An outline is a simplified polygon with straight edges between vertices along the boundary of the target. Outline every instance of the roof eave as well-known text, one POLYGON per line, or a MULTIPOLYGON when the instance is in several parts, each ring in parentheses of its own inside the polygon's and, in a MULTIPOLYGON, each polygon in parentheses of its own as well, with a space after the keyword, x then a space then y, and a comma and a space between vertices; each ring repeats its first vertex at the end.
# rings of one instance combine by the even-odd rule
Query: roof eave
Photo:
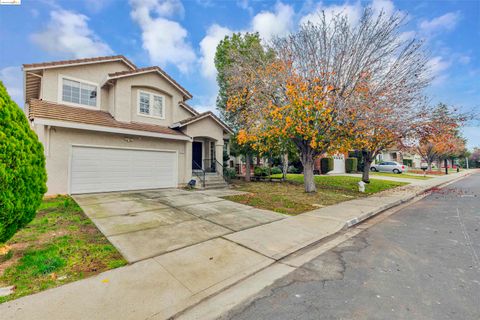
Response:
POLYGON ((133 70, 135 70, 136 66, 128 60, 126 58, 120 57, 116 57, 118 58, 107 59, 95 61, 93 61, 75 62, 55 65, 36 66, 32 67, 28 66, 31 64, 23 64, 21 68, 25 71, 41 70, 46 69, 59 68, 71 66, 90 64, 102 63, 116 61, 121 61, 123 62, 133 70))
POLYGON ((76 122, 58 120, 41 117, 30 116, 30 120, 33 120, 33 124, 47 125, 51 126, 68 128, 93 131, 113 133, 133 135, 151 137, 162 138, 166 139, 188 141, 192 141, 192 138, 190 136, 183 134, 171 134, 140 130, 120 128, 97 125, 80 123, 76 122))

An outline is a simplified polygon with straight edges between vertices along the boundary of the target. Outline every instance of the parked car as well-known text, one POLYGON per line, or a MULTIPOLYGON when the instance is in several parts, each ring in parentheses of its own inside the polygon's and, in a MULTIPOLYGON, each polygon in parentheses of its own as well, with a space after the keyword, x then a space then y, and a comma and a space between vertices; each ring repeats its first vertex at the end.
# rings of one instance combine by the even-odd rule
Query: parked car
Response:
POLYGON ((371 171, 377 172, 391 172, 399 174, 405 172, 406 170, 406 166, 397 162, 391 161, 384 161, 386 162, 382 162, 379 164, 375 164, 371 165, 371 171))

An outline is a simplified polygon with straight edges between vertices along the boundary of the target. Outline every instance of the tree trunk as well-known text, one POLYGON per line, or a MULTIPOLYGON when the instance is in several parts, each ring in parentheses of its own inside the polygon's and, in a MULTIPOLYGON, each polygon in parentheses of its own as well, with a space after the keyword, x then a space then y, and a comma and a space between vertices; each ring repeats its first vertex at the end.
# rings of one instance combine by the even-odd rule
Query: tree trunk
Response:
POLYGON ((432 162, 429 158, 427 161, 427 171, 431 171, 432 169, 432 162))
POLYGON ((445 174, 448 174, 448 161, 446 157, 444 160, 445 172, 445 174))
POLYGON ((260 166, 260 157, 258 154, 256 157, 256 165, 259 166, 260 166))
POLYGON ((306 141, 302 141, 300 149, 300 159, 303 165, 304 181, 305 192, 309 193, 316 192, 316 187, 314 179, 314 151, 306 141))
POLYGON ((251 159, 250 154, 247 153, 245 156, 246 166, 245 181, 251 181, 251 174, 250 170, 251 166, 251 159))
POLYGON ((302 162, 304 169, 304 180, 305 192, 309 193, 312 192, 316 192, 316 186, 314 180, 314 161, 312 157, 307 157, 305 161, 302 161, 302 162))
POLYGON ((371 156, 371 153, 366 151, 362 151, 362 155, 364 160, 364 166, 362 176, 362 181, 365 183, 370 183, 369 178, 370 171, 371 165, 373 160, 371 156))
POLYGON ((286 180, 286 176, 288 171, 288 153, 286 153, 283 155, 283 159, 282 176, 282 180, 284 181, 286 180))

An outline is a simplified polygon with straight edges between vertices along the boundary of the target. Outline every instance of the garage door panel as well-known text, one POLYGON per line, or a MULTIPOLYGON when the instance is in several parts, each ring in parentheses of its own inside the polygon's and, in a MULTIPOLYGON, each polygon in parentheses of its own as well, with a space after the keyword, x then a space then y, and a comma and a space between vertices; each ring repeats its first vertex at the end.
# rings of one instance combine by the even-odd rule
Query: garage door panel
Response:
POLYGON ((177 156, 175 152, 125 149, 119 149, 95 147, 87 147, 73 146, 72 155, 70 180, 71 178, 71 193, 79 193, 113 191, 143 189, 170 187, 176 187, 176 168, 177 156))

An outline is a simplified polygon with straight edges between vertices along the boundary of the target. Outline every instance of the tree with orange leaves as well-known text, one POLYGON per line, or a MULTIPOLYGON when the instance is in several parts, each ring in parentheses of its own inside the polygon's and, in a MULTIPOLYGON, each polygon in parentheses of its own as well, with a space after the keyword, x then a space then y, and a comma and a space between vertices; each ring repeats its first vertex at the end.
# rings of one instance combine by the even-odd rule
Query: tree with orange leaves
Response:
POLYGON ((331 150, 332 145, 340 145, 334 142, 335 137, 339 137, 339 128, 335 111, 328 104, 328 98, 332 95, 333 87, 323 87, 318 78, 304 79, 295 73, 290 63, 286 63, 278 59, 272 63, 263 66, 255 65, 255 70, 253 90, 249 93, 239 87, 237 91, 231 91, 227 106, 228 111, 235 112, 245 120, 241 121, 246 124, 238 133, 238 143, 243 144, 249 143, 257 150, 264 153, 277 149, 285 149, 289 143, 293 143, 298 150, 304 169, 304 182, 306 192, 315 192, 316 188, 313 177, 313 168, 315 158, 324 153, 331 150), (246 109, 244 105, 249 105, 255 107, 246 109), (284 90, 278 90, 274 88, 284 88, 284 90))
MULTIPOLYGON (((386 104, 383 97, 388 97, 388 91, 401 86, 397 93, 405 93, 415 81, 410 76, 424 81, 422 73, 416 74, 414 70, 422 70, 425 62, 418 41, 403 41, 399 36, 404 16, 398 12, 388 16, 382 12, 377 16, 367 7, 358 25, 352 26, 344 14, 326 18, 325 14, 320 15, 318 24, 309 23, 300 27, 299 31, 288 36, 274 40, 271 49, 275 54, 274 62, 239 55, 230 59, 234 62, 226 73, 229 85, 227 111, 241 118, 242 127, 238 136, 239 143, 249 143, 259 150, 269 150, 279 143, 293 143, 297 149, 304 168, 304 183, 306 192, 316 192, 313 174, 314 159, 325 152, 347 151, 353 144, 352 140, 363 138, 379 124, 371 121, 373 112, 366 112, 372 105, 376 111, 387 106, 391 110, 394 102, 402 102, 401 97, 397 96, 386 104), (378 96, 376 104, 365 103, 361 85, 367 73, 369 77, 369 95, 378 96), (362 118, 363 123, 359 124, 356 120, 362 118)), ((377 137, 391 140, 394 133, 377 137)), ((404 103, 414 96, 410 94, 404 103)))
POLYGON ((465 148, 465 140, 459 135, 459 128, 463 122, 470 118, 465 114, 460 113, 455 109, 449 107, 441 102, 424 114, 424 119, 421 125, 416 127, 411 136, 403 142, 406 148, 414 152, 418 153, 427 164, 427 170, 431 172, 432 164, 435 160, 445 159, 456 155, 462 153, 465 148))

